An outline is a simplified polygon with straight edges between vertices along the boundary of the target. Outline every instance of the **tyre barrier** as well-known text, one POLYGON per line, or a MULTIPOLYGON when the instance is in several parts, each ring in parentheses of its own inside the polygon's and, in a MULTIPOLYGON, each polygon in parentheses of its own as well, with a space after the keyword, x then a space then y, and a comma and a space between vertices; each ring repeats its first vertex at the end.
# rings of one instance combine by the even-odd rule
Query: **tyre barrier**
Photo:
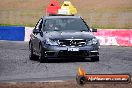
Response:
MULTIPOLYGON (((132 37, 131 32, 132 34, 132 29, 96 29, 99 30, 95 33, 94 34, 99 40, 101 45, 109 45, 124 46, 132 46, 132 37)), ((33 29, 33 27, 27 27, 11 26, 0 26, 0 40, 4 40, 15 41, 26 41, 28 42, 30 38, 30 35, 33 29)))

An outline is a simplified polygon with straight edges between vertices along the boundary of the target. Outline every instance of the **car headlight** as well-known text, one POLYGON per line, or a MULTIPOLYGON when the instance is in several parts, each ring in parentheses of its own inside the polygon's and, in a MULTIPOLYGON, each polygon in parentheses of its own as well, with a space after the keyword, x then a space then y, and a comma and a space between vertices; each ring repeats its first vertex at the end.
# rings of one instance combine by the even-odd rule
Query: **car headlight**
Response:
POLYGON ((49 45, 58 45, 57 41, 49 39, 46 39, 46 44, 49 45))
POLYGON ((96 38, 92 38, 94 39, 88 41, 87 44, 88 45, 93 45, 98 43, 98 40, 96 38))

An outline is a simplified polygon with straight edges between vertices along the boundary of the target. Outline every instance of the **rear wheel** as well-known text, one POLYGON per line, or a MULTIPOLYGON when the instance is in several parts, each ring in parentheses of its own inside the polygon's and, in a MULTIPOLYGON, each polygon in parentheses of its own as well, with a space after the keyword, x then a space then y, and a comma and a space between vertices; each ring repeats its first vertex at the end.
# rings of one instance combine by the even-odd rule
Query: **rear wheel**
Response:
POLYGON ((40 46, 40 50, 39 59, 40 63, 42 63, 47 62, 48 58, 46 56, 45 58, 45 53, 41 45, 40 46))
POLYGON ((37 58, 37 56, 33 54, 33 47, 31 43, 29 45, 30 54, 29 55, 29 59, 32 60, 36 60, 37 58))

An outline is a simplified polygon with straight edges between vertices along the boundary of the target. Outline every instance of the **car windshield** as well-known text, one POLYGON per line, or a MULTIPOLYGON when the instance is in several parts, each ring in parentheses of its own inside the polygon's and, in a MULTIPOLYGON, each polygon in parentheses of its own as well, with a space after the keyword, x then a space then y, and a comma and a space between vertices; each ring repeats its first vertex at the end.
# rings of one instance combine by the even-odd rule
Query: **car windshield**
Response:
POLYGON ((56 18, 52 19, 48 19, 45 21, 44 30, 47 31, 89 31, 89 29, 87 25, 85 24, 81 18, 56 18))

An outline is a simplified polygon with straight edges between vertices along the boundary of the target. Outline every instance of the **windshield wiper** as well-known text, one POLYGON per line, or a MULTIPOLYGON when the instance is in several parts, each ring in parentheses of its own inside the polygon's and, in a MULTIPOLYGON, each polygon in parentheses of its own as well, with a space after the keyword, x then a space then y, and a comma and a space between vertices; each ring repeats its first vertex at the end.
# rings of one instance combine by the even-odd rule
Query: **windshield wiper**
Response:
POLYGON ((55 29, 52 31, 61 31, 59 29, 55 29))

